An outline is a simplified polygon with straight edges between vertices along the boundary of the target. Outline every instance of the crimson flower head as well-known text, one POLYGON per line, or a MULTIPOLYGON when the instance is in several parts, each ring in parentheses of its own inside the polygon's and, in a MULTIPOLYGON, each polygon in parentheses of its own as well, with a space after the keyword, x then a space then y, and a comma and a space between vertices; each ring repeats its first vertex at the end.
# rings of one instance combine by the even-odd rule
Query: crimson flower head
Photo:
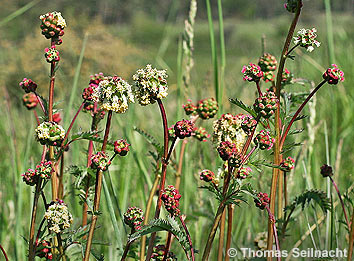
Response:
POLYGON ((213 98, 206 98, 208 99, 203 99, 197 102, 197 112, 200 118, 203 119, 210 119, 214 117, 217 113, 218 109, 218 105, 217 101, 213 98))
POLYGON ((200 180, 207 182, 212 182, 214 180, 215 176, 215 175, 211 170, 205 169, 206 170, 202 170, 199 174, 200 178, 200 180))
POLYGON ((266 119, 271 117, 275 112, 278 106, 278 100, 274 92, 268 90, 268 91, 262 94, 262 96, 257 98, 253 106, 256 112, 261 114, 262 117, 266 118, 266 119))
POLYGON ((261 130, 256 136, 254 139, 254 143, 258 146, 259 146, 259 149, 264 150, 270 150, 273 146, 274 141, 275 143, 275 139, 271 137, 270 132, 271 131, 265 130, 261 130))
POLYGON ((192 134, 194 138, 195 138, 200 141, 204 142, 208 141, 207 140, 210 136, 210 134, 208 134, 205 128, 201 127, 197 128, 195 128, 193 134, 192 134))
POLYGON ((332 68, 328 68, 324 74, 323 75, 323 79, 325 79, 328 83, 329 84, 335 85, 336 84, 339 82, 343 82, 344 80, 344 72, 340 70, 336 64, 332 64, 332 68))
POLYGON ((30 79, 24 78, 19 84, 19 86, 23 88, 23 89, 26 93, 35 92, 37 87, 37 84, 33 81, 30 79))
POLYGON ((217 148, 218 153, 219 151, 219 156, 220 156, 222 160, 226 161, 229 160, 234 153, 237 152, 236 144, 232 143, 229 141, 222 141, 219 146, 217 148))
POLYGON ((114 152, 119 155, 122 156, 126 156, 130 149, 128 147, 132 145, 126 142, 128 141, 121 139, 114 142, 114 152))
POLYGON ((325 164, 320 168, 321 170, 321 172, 320 172, 323 177, 329 177, 333 175, 333 170, 331 166, 326 164, 325 164))
POLYGON ((162 195, 161 198, 167 211, 173 216, 179 216, 180 214, 179 205, 179 201, 181 197, 181 196, 178 191, 174 186, 170 185, 162 191, 162 195))
POLYGON ((282 170, 285 172, 290 172, 293 168, 294 170, 295 164, 295 160, 291 157, 287 157, 285 160, 284 158, 280 164, 280 167, 284 169, 282 170))
POLYGON ((124 214, 124 223, 126 224, 134 230, 140 230, 141 228, 141 224, 144 220, 143 210, 137 207, 129 207, 125 213, 124 214))
POLYGON ((257 198, 254 199, 254 203, 255 201, 256 206, 262 210, 267 206, 269 205, 270 201, 270 200, 267 193, 264 193, 260 192, 257 194, 257 198))
POLYGON ((251 82, 252 81, 258 82, 263 76, 263 73, 260 66, 251 63, 248 65, 243 67, 241 71, 243 74, 243 80, 251 82))
POLYGON ((178 138, 183 139, 192 135, 194 128, 194 123, 188 120, 184 120, 184 119, 181 121, 176 122, 176 123, 174 127, 175 134, 178 138))
POLYGON ((106 171, 110 165, 111 163, 111 162, 108 155, 104 151, 100 151, 93 155, 92 154, 91 161, 92 161, 91 168, 96 169, 103 171, 106 171))

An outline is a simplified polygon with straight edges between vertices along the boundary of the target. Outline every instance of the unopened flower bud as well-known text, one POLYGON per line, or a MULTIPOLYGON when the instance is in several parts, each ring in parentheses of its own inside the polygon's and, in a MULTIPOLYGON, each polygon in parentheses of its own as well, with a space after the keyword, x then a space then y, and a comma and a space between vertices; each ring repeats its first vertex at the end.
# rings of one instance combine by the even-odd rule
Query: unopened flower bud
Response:
POLYGON ((19 86, 23 88, 23 89, 26 93, 35 92, 37 87, 37 84, 30 79, 24 78, 19 84, 19 86))
POLYGON ((334 85, 338 83, 339 82, 343 82, 344 80, 344 72, 340 70, 336 64, 332 64, 332 68, 328 68, 326 71, 323 75, 323 79, 324 79, 329 83, 327 84, 332 84, 334 85))
POLYGON ((35 94, 33 93, 27 93, 25 94, 24 94, 22 99, 23 101, 24 107, 25 105, 28 110, 34 109, 37 106, 38 102, 38 100, 35 94))
POLYGON ((121 139, 114 142, 114 152, 119 155, 122 156, 126 156, 130 149, 129 148, 130 144, 128 144, 126 140, 121 139))
POLYGON ((174 127, 175 134, 178 138, 183 139, 192 135, 194 128, 194 123, 188 120, 184 120, 184 119, 181 121, 176 122, 176 123, 174 127))

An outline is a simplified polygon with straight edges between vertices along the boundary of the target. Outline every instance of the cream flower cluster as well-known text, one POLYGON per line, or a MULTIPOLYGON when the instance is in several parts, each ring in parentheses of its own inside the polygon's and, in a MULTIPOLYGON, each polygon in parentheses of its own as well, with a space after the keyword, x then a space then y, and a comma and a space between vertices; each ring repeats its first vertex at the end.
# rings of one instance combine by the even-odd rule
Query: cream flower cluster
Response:
POLYGON ((135 96, 140 104, 144 106, 146 105, 155 103, 155 100, 165 98, 168 94, 168 87, 166 78, 168 77, 166 70, 158 70, 154 68, 149 64, 144 68, 139 70, 133 75, 133 79, 135 82, 136 87, 135 92, 135 96))
POLYGON ((64 139, 65 135, 65 131, 62 126, 59 125, 54 122, 43 122, 35 129, 36 135, 37 140, 40 141, 41 144, 56 145, 60 144, 63 139, 64 139))
POLYGON ((303 29, 305 28, 298 30, 297 36, 292 39, 294 39, 294 43, 295 45, 299 44, 302 47, 307 48, 305 49, 309 52, 311 52, 314 50, 314 46, 319 47, 321 43, 314 39, 317 37, 316 31, 317 32, 316 28, 310 29, 303 29))
POLYGON ((235 116, 229 113, 222 115, 219 119, 214 122, 213 127, 214 130, 213 135, 213 141, 218 145, 224 141, 228 141, 235 144, 238 151, 241 151, 244 144, 247 138, 247 134, 245 132, 242 128, 241 125, 243 121, 244 115, 240 114, 235 116))
POLYGON ((66 26, 66 22, 65 20, 61 14, 61 12, 54 11, 49 13, 48 13, 40 16, 41 21, 42 20, 46 18, 51 14, 56 21, 57 19, 57 25, 62 27, 63 30, 67 25, 66 26))
POLYGON ((56 233, 60 233, 62 231, 67 228, 69 228, 73 221, 73 220, 72 216, 67 207, 62 200, 59 200, 48 207, 48 209, 45 213, 44 217, 48 222, 49 226, 49 230, 50 230, 56 233))
POLYGON ((94 88, 92 96, 93 100, 99 103, 102 109, 106 111, 112 111, 118 113, 124 113, 127 111, 129 103, 134 103, 134 98, 132 90, 130 85, 124 80, 117 76, 113 76, 115 77, 110 77, 100 82, 97 88, 94 88))

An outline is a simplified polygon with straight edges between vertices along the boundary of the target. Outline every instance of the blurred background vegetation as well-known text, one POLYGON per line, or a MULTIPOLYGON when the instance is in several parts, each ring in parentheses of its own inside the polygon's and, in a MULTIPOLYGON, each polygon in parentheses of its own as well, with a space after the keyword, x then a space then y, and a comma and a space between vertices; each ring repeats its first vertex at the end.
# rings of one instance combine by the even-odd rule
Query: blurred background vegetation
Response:
MULTIPOLYGON (((30 78, 39 84, 39 94, 47 95, 49 67, 44 58, 44 49, 49 43, 40 33, 39 16, 50 11, 61 11, 67 23, 63 43, 58 49, 61 55, 60 67, 57 73, 55 94, 65 123, 81 104, 81 90, 87 86, 90 74, 102 72, 106 75, 117 74, 130 81, 135 70, 150 63, 159 68, 167 68, 169 76, 169 95, 165 102, 170 125, 177 120, 176 115, 181 112, 181 104, 177 104, 177 97, 183 102, 189 97, 195 102, 200 99, 215 96, 214 92, 208 22, 205 1, 198 1, 198 9, 195 27, 194 62, 190 87, 181 92, 182 98, 177 96, 177 64, 178 42, 184 29, 184 20, 188 17, 189 1, 167 0, 122 0, 32 1, 33 7, 5 24, 1 22, 8 16, 31 1, 0 0, 0 86, 3 95, 0 104, 0 149, 2 157, 0 163, 0 242, 8 251, 13 260, 24 260, 26 242, 20 237, 28 235, 31 191, 21 182, 20 173, 37 163, 42 149, 34 140, 35 121, 33 115, 24 108, 21 101, 23 93, 17 84, 25 77, 30 78), (72 107, 68 108, 66 102, 73 93, 74 77, 86 34, 88 38, 72 107)), ((326 182, 319 174, 319 167, 327 161, 335 167, 337 179, 343 192, 353 183, 353 168, 354 156, 352 142, 354 138, 353 44, 354 36, 354 0, 331 1, 335 61, 345 73, 346 81, 337 87, 326 86, 321 89, 311 110, 304 111, 311 116, 301 124, 311 127, 297 138, 305 144, 292 155, 298 159, 295 172, 291 173, 289 184, 290 199, 306 188, 316 188, 326 190, 326 182)), ((265 50, 279 58, 292 15, 284 10, 282 0, 223 0, 223 5, 226 58, 225 85, 223 100, 224 112, 242 113, 227 100, 236 97, 248 104, 253 104, 255 87, 242 81, 241 69, 244 64, 257 61, 262 52, 261 38, 265 36, 265 50)), ((132 144, 133 152, 126 158, 117 160, 111 171, 110 190, 115 192, 116 215, 119 219, 118 204, 123 211, 130 205, 136 205, 144 209, 153 176, 153 171, 146 141, 132 130, 133 125, 145 129, 161 140, 160 120, 157 106, 133 106, 126 115, 115 115, 115 124, 112 139, 126 137, 132 144)), ((215 202, 210 200, 207 192, 196 190, 201 184, 196 176, 199 170, 206 168, 216 171, 219 166, 212 144, 191 142, 187 151, 182 179, 182 211, 187 214, 197 249, 202 250, 215 210, 215 202)), ((306 0, 298 28, 316 26, 321 47, 310 53, 298 52, 295 61, 287 61, 287 67, 298 77, 320 82, 323 71, 330 65, 324 2, 306 0)), ((266 231, 266 222, 263 214, 253 207, 245 211, 236 208, 235 230, 232 246, 237 247, 253 246, 253 239, 258 232, 266 231)), ((99 234, 103 242, 110 242, 111 246, 96 247, 110 260, 114 260, 116 242, 107 231, 113 231, 109 215, 103 215, 100 221, 99 234)), ((74 178, 70 176, 67 180, 67 201, 75 217, 81 217, 81 207, 75 197, 74 178)), ((72 146, 67 159, 67 165, 85 163, 84 153, 87 143, 83 142, 72 146)), ((268 192, 272 170, 266 169, 256 173, 251 181, 256 188, 268 192)), ((291 248, 308 229, 297 223, 289 232, 291 236, 284 247, 291 248)), ((312 225, 321 213, 310 210, 305 216, 297 212, 299 220, 312 225)), ((82 114, 74 129, 89 130, 90 116, 82 114)), ((323 248, 328 240, 324 224, 316 236, 316 242, 323 248)), ((216 35, 218 35, 217 1, 211 1, 216 35)), ((296 84, 289 89, 295 92, 308 92, 312 86, 296 84)), ((332 235, 334 244, 344 247, 345 237, 332 235)), ((303 245, 309 247, 313 246, 313 241, 306 237, 303 245)), ((212 121, 202 123, 211 132, 212 121)), ((177 244, 172 247, 177 253, 182 254, 177 244)), ((173 184, 175 176, 169 175, 168 182, 173 184)), ((107 211, 104 197, 101 211, 107 211)), ((344 230, 337 225, 336 230, 339 234, 344 230)), ((341 212, 333 220, 342 219, 341 212)), ((74 224, 77 228, 80 223, 79 218, 74 224)))

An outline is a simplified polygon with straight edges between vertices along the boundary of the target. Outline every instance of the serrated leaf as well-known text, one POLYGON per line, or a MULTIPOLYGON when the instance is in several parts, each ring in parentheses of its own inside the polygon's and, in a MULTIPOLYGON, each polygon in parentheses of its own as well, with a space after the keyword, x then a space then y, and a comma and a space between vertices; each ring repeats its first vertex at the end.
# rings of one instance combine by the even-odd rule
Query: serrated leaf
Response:
POLYGON ((308 117, 308 115, 300 115, 296 117, 294 121, 298 121, 304 119, 308 117))
POLYGON ((331 209, 330 199, 326 197, 328 196, 327 195, 324 191, 313 189, 311 190, 307 190, 303 193, 297 196, 290 205, 285 207, 284 210, 286 211, 294 209, 297 206, 301 205, 302 209, 303 211, 305 207, 305 206, 309 204, 312 201, 318 204, 321 208, 324 213, 331 209))
POLYGON ((301 129, 290 130, 288 133, 288 135, 293 135, 301 133, 305 130, 303 128, 301 129))
POLYGON ((233 104, 234 104, 247 112, 255 118, 257 117, 256 113, 254 111, 251 107, 246 105, 240 100, 236 98, 229 98, 229 101, 233 104))
MULTIPOLYGON (((103 143, 103 139, 96 135, 102 131, 88 131, 86 132, 79 132, 75 134, 73 134, 71 138, 72 138, 71 142, 74 141, 85 139, 85 140, 89 140, 100 143, 103 143)), ((114 150, 114 143, 110 141, 107 142, 106 150, 114 150)))
POLYGON ((153 136, 149 134, 145 131, 135 126, 134 128, 133 126, 134 131, 138 132, 141 135, 152 145, 154 146, 159 156, 162 157, 163 153, 163 147, 153 136))

